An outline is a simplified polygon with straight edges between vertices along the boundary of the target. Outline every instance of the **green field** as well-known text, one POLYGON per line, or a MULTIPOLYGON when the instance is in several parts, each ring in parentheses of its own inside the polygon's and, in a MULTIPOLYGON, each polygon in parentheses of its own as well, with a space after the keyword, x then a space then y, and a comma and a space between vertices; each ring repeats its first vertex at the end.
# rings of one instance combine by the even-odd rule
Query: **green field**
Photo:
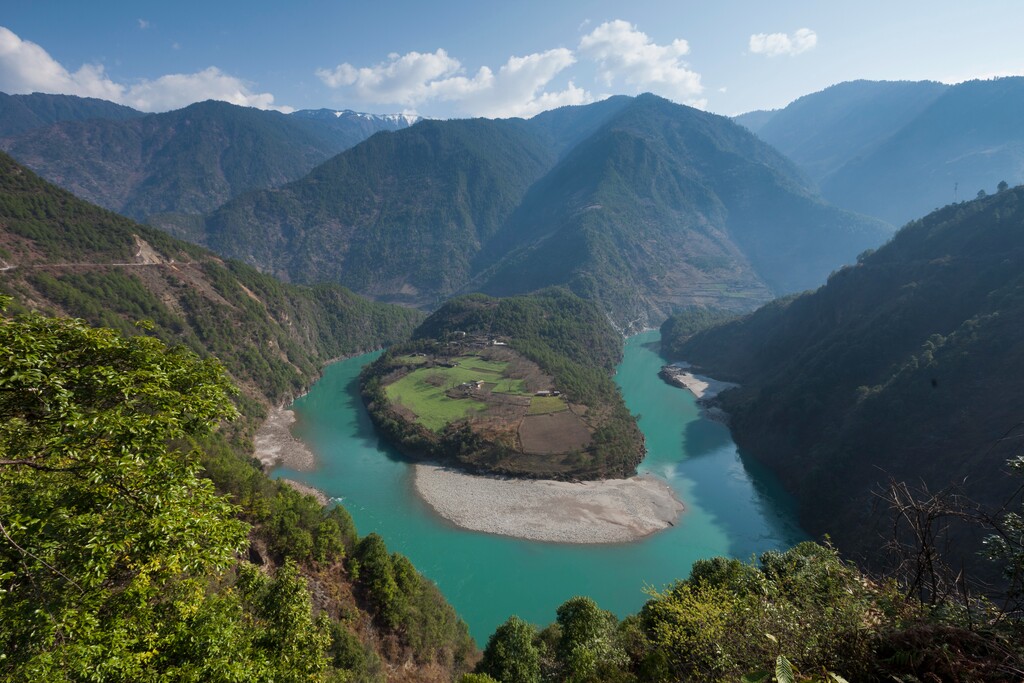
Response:
POLYGON ((389 401, 401 404, 417 415, 417 422, 434 431, 439 431, 451 422, 466 418, 471 412, 486 409, 486 404, 470 399, 450 399, 445 394, 446 389, 461 383, 478 379, 477 373, 461 368, 420 368, 384 388, 389 401), (443 377, 444 381, 439 387, 426 380, 437 376, 443 377))
POLYGON ((477 357, 473 356, 471 357, 460 357, 454 360, 462 367, 475 369, 487 374, 492 374, 502 375, 507 368, 508 362, 490 361, 477 357))
MULTIPOLYGON (((390 401, 401 405, 414 413, 418 423, 434 431, 439 431, 452 422, 465 418, 473 412, 485 410, 487 405, 483 402, 467 398, 450 399, 445 392, 463 383, 481 380, 488 384, 493 393, 527 395, 523 380, 504 377, 508 362, 486 360, 473 356, 464 356, 453 359, 457 366, 451 368, 441 367, 419 368, 386 387, 385 392, 390 401)), ((423 357, 403 356, 395 360, 407 365, 427 360, 423 357)), ((557 412, 556 408, 542 412, 557 412)))
POLYGON ((528 411, 528 415, 537 415, 555 413, 568 409, 568 405, 562 396, 533 396, 528 411))

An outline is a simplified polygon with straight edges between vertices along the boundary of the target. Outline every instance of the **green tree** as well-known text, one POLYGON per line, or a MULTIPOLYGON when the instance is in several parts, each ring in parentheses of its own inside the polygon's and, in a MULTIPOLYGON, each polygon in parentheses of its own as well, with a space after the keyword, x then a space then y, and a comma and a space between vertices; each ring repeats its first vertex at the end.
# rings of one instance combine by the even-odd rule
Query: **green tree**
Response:
POLYGON ((512 616, 495 631, 489 639, 481 660, 477 667, 477 673, 486 674, 502 683, 540 683, 540 655, 533 642, 536 632, 534 627, 516 616, 512 616))
POLYGON ((561 629, 561 636, 558 647, 558 659, 564 668, 566 681, 584 681, 593 677, 600 667, 623 667, 628 663, 624 649, 615 642, 615 629, 618 621, 612 613, 600 609, 594 600, 588 597, 577 596, 563 603, 557 610, 557 623, 561 629))
POLYGON ((246 545, 247 525, 233 518, 234 508, 201 477, 192 440, 234 414, 229 384, 220 364, 145 336, 125 337, 111 330, 94 329, 79 320, 54 319, 32 314, 12 319, 0 318, 0 652, 0 672, 18 680, 147 680, 162 648, 171 649, 182 621, 224 615, 227 607, 207 595, 206 584, 233 563, 235 554, 246 545))
POLYGON ((997 192, 1002 192, 1006 191, 1009 187, 1008 183, 1004 180, 1003 180, 998 183, 997 188, 997 192))
MULTIPOLYGON (((985 540, 986 553, 991 559, 1002 563, 1010 597, 1016 601, 1018 609, 1024 604, 1024 507, 1021 512, 1007 512, 997 523, 997 533, 990 534, 985 540)), ((1019 456, 1008 461, 1009 468, 1024 475, 1024 456, 1019 456)))

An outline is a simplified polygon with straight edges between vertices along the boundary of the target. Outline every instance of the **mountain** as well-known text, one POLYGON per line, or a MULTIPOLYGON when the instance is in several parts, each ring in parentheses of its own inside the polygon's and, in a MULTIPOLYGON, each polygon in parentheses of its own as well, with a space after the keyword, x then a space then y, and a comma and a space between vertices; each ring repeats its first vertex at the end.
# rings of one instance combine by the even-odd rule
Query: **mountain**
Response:
POLYGON ((754 133, 757 134, 781 110, 775 109, 773 110, 757 110, 734 116, 733 120, 754 133))
POLYGON ((817 285, 831 271, 860 251, 881 243, 889 233, 885 224, 832 208, 820 200, 789 161, 732 121, 647 95, 546 112, 530 120, 425 121, 389 136, 376 136, 327 162, 302 179, 281 188, 242 196, 209 215, 203 227, 181 232, 217 251, 294 281, 334 280, 372 297, 429 306, 455 293, 481 291, 498 295, 518 294, 564 284, 579 295, 598 300, 620 328, 638 328, 684 304, 708 302, 743 311, 778 294, 817 285))
MULTIPOLYGON (((719 395, 739 446, 772 468, 798 499, 803 526, 814 535, 829 533, 843 551, 866 556, 877 567, 883 560, 879 531, 871 527, 874 492, 891 478, 935 491, 954 485, 990 508, 998 508, 1016 491, 1017 483, 1004 472, 1007 459, 1018 454, 1024 416, 1017 399, 1024 393, 1024 343, 1020 322, 1024 317, 1024 188, 1016 188, 982 200, 949 206, 904 227, 890 243, 834 274, 818 291, 774 302, 743 318, 702 332, 681 343, 681 356, 712 376, 738 382, 743 386, 719 395)), ((954 566, 976 570, 980 558, 977 535, 963 534, 954 545, 954 566)))
POLYGON ((635 99, 574 148, 531 189, 505 229, 483 253, 497 262, 480 276, 482 291, 500 295, 566 283, 576 294, 601 301, 621 326, 646 325, 691 302, 741 310, 780 294, 815 286, 847 256, 883 241, 888 232, 882 224, 828 206, 814 195, 787 160, 730 120, 647 95, 635 99))
MULTIPOLYGON (((0 139, 0 147, 47 179, 96 204, 143 221, 159 214, 196 214, 210 211, 243 192, 277 186, 302 176, 318 164, 380 130, 391 130, 407 125, 407 120, 355 115, 320 117, 298 113, 289 115, 208 100, 166 113, 117 118, 69 119, 0 139)), ((105 102, 91 101, 98 109, 105 102)))
POLYGON ((768 117, 757 111, 736 119, 756 130, 757 135, 793 160, 820 188, 822 194, 830 203, 899 225, 949 203, 974 196, 979 190, 994 191, 1001 180, 1013 185, 1024 182, 1024 129, 1017 115, 1024 103, 1024 78, 1016 77, 947 85, 933 82, 884 82, 858 81, 842 83, 799 99, 768 117))
POLYGON ((260 414, 259 404, 278 404, 301 391, 316 377, 327 359, 383 346, 406 337, 422 316, 413 311, 367 301, 336 285, 305 287, 283 284, 242 264, 224 261, 209 252, 89 204, 49 184, 7 156, 0 154, 0 293, 13 295, 18 306, 84 318, 92 324, 112 327, 129 334, 139 333, 135 323, 143 318, 152 321, 152 333, 168 342, 182 343, 202 355, 217 355, 244 391, 249 412, 260 414))
POLYGON ((961 199, 974 197, 979 190, 993 192, 1002 180, 1014 186, 1024 181, 1024 128, 1018 115, 1024 106, 1024 77, 960 83, 948 89, 910 122, 895 131, 882 143, 851 160, 821 182, 823 195, 840 206, 878 216, 895 224, 900 224, 933 209, 961 199))
POLYGON ((304 282, 335 281, 377 298, 431 305, 457 291, 472 274, 472 257, 503 225, 531 184, 554 162, 554 155, 544 139, 534 134, 526 122, 519 120, 497 121, 480 119, 457 121, 426 121, 394 134, 376 136, 320 166, 303 179, 277 190, 253 193, 225 205, 207 219, 202 242, 219 253, 237 257, 284 278, 304 282))
POLYGON ((752 112, 735 118, 738 122, 754 131, 758 136, 790 158, 816 182, 820 182, 847 163, 865 155, 919 115, 950 87, 936 82, 895 82, 858 80, 838 84, 796 100, 783 109, 771 112, 752 112))
POLYGON ((36 93, 25 95, 10 95, 0 92, 0 138, 16 135, 32 129, 45 127, 60 121, 81 121, 93 119, 116 120, 126 120, 141 117, 146 115, 129 107, 98 99, 73 96, 36 93))

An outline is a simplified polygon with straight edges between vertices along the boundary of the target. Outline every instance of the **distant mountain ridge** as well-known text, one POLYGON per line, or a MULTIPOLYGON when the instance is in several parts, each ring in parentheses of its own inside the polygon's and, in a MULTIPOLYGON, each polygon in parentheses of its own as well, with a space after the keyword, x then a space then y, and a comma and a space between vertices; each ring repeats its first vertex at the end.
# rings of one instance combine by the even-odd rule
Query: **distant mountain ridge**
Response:
POLYGON ((125 120, 145 116, 145 114, 129 107, 94 98, 36 93, 25 95, 10 95, 0 92, 0 138, 11 136, 62 121, 80 121, 93 119, 116 120, 125 120))
POLYGON ((476 290, 501 295, 524 293, 552 285, 567 285, 578 295, 597 300, 623 330, 642 327, 682 305, 704 302, 744 310, 777 294, 817 285, 831 271, 864 249, 879 245, 890 233, 885 225, 823 204, 789 161, 729 120, 647 95, 546 112, 530 120, 424 121, 392 135, 373 138, 323 164, 304 178, 279 189, 245 195, 216 210, 190 238, 295 282, 332 280, 379 299, 431 306, 452 295, 476 290))
POLYGON ((7 96, 0 97, 0 125, 10 120, 0 147, 46 178, 85 199, 141 221, 160 214, 197 214, 207 212, 245 191, 274 187, 298 178, 323 161, 382 130, 395 130, 408 126, 411 119, 402 115, 384 116, 325 110, 326 117, 306 110, 288 115, 213 101, 199 102, 179 110, 148 115, 104 101, 53 95, 7 96), (30 120, 23 115, 25 110, 39 112, 30 120))
POLYGON ((752 112, 735 118, 796 162, 810 178, 820 185, 822 196, 838 206, 878 217, 898 225, 952 202, 973 198, 979 190, 994 191, 1001 180, 1013 185, 1024 182, 1024 128, 1019 115, 1024 105, 1024 78, 1011 77, 949 85, 932 82, 886 82, 858 81, 842 83, 801 98, 776 112, 752 112))
POLYGON ((341 110, 334 110, 326 108, 306 109, 293 111, 289 115, 298 118, 304 118, 318 120, 350 120, 355 119, 373 122, 385 122, 389 124, 396 124, 402 127, 410 126, 423 119, 419 115, 402 113, 388 114, 374 114, 354 111, 349 109, 341 110))

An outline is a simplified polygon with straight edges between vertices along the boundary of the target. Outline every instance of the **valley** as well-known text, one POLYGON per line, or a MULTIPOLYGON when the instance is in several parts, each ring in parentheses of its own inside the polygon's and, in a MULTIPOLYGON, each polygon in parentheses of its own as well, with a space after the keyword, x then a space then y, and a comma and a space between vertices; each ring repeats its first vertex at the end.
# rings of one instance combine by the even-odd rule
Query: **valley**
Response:
MULTIPOLYGON (((856 35, 890 65, 911 46, 931 70, 875 68, 838 39, 863 19, 823 5, 792 10, 822 24, 745 36, 715 8, 631 7, 657 34, 625 20, 584 19, 576 6, 552 5, 503 65, 516 23, 536 9, 397 5, 385 23, 371 6, 287 8, 268 35, 265 6, 224 23, 226 7, 205 7, 204 21, 184 28, 177 9, 89 8, 120 22, 101 52, 79 50, 100 27, 80 12, 52 55, 29 35, 54 20, 1 29, 0 106, 0 681, 315 681, 319 683, 580 683, 934 681, 997 683, 1024 677, 1024 420, 1019 399, 1024 393, 1024 76, 1008 75, 1005 53, 963 78, 916 34, 969 26, 1008 55, 1020 42, 999 39, 1019 10, 998 23, 937 5, 922 15, 893 5, 856 35), (472 60, 445 47, 500 17, 506 24, 472 60), (850 64, 893 80, 830 81, 850 64), (288 94, 278 99, 261 82, 289 74, 288 94), (705 27, 684 40, 676 31, 692 19, 705 27), (300 20, 308 41, 287 47, 300 20)), ((963 60, 986 52, 966 30, 944 51, 963 60)), ((779 8, 744 7, 753 31, 778 23, 779 8)))
MULTIPOLYGON (((772 548, 783 548, 806 538, 792 518, 792 503, 770 474, 736 449, 725 426, 701 418, 693 397, 656 377, 662 361, 654 349, 658 333, 649 332, 629 338, 615 378, 630 411, 638 414, 648 453, 638 469, 643 476, 664 482, 686 507, 674 524, 636 541, 593 544, 540 542, 460 529, 436 514, 417 494, 419 468, 379 437, 359 395, 360 367, 376 358, 376 353, 329 365, 320 381, 293 405, 297 418, 295 432, 315 451, 317 467, 309 471, 280 468, 274 474, 314 486, 349 508, 361 533, 378 532, 440 586, 481 644, 512 612, 537 624, 550 619, 553 609, 583 588, 605 608, 625 617, 645 602, 644 585, 666 586, 697 558, 720 554, 743 557, 772 548)), ((574 539, 590 536, 594 518, 610 516, 592 509, 574 518, 562 518, 563 512, 545 511, 545 521, 575 525, 574 539)), ((486 519, 492 506, 502 505, 506 500, 476 501, 474 519, 486 519)), ((452 482, 468 495, 474 491, 474 481, 461 478, 452 482)), ((506 517, 505 524, 529 523, 529 518, 506 517)), ((528 488, 533 482, 511 479, 519 487, 528 488)))

